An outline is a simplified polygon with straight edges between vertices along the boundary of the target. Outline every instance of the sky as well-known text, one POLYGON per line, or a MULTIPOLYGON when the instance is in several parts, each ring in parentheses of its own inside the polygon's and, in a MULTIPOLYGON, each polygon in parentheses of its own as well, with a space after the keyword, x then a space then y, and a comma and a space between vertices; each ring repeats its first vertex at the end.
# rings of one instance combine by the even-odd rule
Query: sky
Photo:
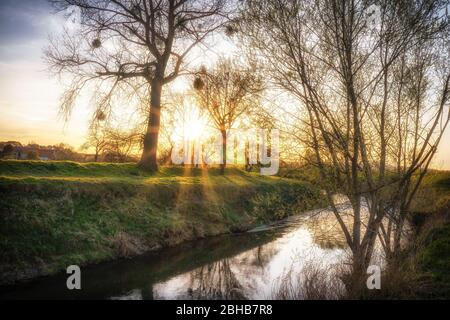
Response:
POLYGON ((0 0, 0 141, 11 140, 16 140, 23 143, 34 142, 41 144, 56 144, 61 142, 70 144, 77 147, 81 144, 87 132, 89 118, 91 111, 87 107, 79 106, 67 124, 59 115, 59 100, 62 90, 58 80, 47 72, 43 59, 43 49, 48 41, 48 35, 57 31, 64 24, 63 17, 52 14, 52 9, 46 0, 0 0))
MULTIPOLYGON (((34 142, 45 145, 50 144, 67 143, 77 148, 82 145, 88 130, 88 124, 92 111, 87 102, 78 104, 69 121, 65 122, 59 115, 59 98, 63 90, 58 79, 47 72, 43 57, 43 50, 47 43, 49 34, 58 32, 65 23, 64 18, 52 13, 52 9, 46 0, 0 0, 0 141, 12 140, 24 143, 34 142)), ((450 130, 446 131, 434 163, 434 168, 450 170, 450 130)))

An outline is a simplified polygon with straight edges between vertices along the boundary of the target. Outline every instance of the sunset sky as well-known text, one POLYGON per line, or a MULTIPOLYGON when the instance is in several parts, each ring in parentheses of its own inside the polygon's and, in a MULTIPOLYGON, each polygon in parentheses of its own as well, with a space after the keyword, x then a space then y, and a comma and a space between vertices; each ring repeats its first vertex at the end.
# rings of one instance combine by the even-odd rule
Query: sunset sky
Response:
MULTIPOLYGON (((65 22, 62 17, 52 14, 52 10, 46 0, 0 0, 0 141, 15 140, 23 143, 36 142, 40 144, 56 144, 62 142, 78 147, 82 144, 87 132, 88 123, 92 110, 87 103, 80 103, 74 111, 70 120, 66 123, 59 115, 58 102, 62 89, 57 79, 51 76, 46 70, 42 57, 42 51, 48 40, 48 35, 58 31, 65 22)), ((447 130, 433 167, 450 170, 450 130, 447 130)))

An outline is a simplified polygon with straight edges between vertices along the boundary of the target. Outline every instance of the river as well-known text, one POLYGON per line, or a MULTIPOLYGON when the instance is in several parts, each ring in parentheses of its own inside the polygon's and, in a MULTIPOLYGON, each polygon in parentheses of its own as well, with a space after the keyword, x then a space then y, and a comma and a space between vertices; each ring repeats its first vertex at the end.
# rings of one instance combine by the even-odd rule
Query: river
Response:
MULTIPOLYGON (((340 232, 332 215, 328 210, 308 212, 269 226, 263 226, 246 233, 237 235, 227 235, 190 242, 171 248, 167 248, 128 260, 120 260, 82 268, 82 290, 69 291, 66 287, 67 274, 63 273, 10 287, 0 288, 0 299, 155 299, 270 299, 277 298, 283 283, 290 283, 290 288, 301 288, 305 273, 343 263, 348 254, 340 232)), ((302 294, 297 292, 295 298, 302 298, 302 294)))

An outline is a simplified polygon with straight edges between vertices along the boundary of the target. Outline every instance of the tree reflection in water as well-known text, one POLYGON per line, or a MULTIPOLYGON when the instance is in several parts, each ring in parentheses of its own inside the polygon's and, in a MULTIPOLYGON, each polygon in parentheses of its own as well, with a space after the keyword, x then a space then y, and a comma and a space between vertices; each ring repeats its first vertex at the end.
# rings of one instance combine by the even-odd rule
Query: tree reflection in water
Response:
POLYGON ((244 286, 239 280, 239 276, 233 270, 233 266, 239 275, 251 275, 259 272, 263 278, 265 271, 265 267, 277 252, 273 246, 269 245, 263 245, 253 249, 237 257, 229 259, 224 259, 204 266, 190 273, 189 287, 187 293, 190 299, 209 299, 238 300, 247 299, 244 286))
POLYGON ((242 286, 237 279, 231 268, 230 259, 223 259, 223 260, 204 266, 194 271, 190 275, 190 286, 188 289, 188 293, 191 299, 208 299, 231 300, 238 300, 246 298, 242 291, 242 286))

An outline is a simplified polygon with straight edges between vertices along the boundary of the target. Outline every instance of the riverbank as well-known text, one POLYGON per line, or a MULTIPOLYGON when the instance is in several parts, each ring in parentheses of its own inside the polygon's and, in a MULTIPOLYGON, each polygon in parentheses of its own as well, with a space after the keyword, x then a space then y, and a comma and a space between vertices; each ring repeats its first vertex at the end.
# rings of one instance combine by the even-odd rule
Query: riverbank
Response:
POLYGON ((261 176, 236 169, 229 169, 225 176, 221 176, 219 170, 176 167, 162 168, 159 173, 151 174, 142 171, 132 164, 81 164, 70 162, 34 162, 0 161, 0 284, 8 284, 58 272, 72 264, 83 265, 138 255, 160 248, 172 246, 187 241, 221 234, 244 231, 265 222, 277 220, 306 210, 323 206, 324 200, 321 192, 310 184, 298 180, 261 176))
POLYGON ((450 171, 443 171, 431 170, 426 176, 413 201, 409 218, 410 232, 406 235, 403 250, 396 255, 382 275, 382 287, 380 291, 371 293, 365 298, 378 299, 450 299, 450 278, 449 274, 450 264, 450 171))
MULTIPOLYGON (((450 278, 449 274, 450 266, 450 171, 429 170, 422 182, 412 202, 408 218, 409 232, 405 232, 402 250, 395 256, 387 267, 382 273, 381 290, 358 292, 356 296, 351 293, 347 295, 337 296, 341 299, 450 299, 450 278)), ((309 167, 300 169, 292 168, 283 168, 279 171, 281 176, 299 179, 303 181, 320 181, 317 169, 309 167)), ((323 282, 325 275, 319 273, 323 271, 314 270, 310 276, 315 286, 320 292, 313 292, 313 298, 317 298, 317 294, 324 296, 334 287, 328 283, 323 282)), ((277 293, 276 298, 293 298, 290 296, 286 297, 285 286, 281 286, 281 294, 277 293)), ((287 292, 297 297, 298 292, 287 292)), ((334 270, 328 270, 325 272, 334 272, 334 270)))
POLYGON ((431 171, 424 180, 413 205, 413 211, 411 215, 411 223, 414 231, 408 245, 400 258, 402 261, 398 267, 406 273, 406 279, 410 284, 415 283, 418 290, 405 290, 405 292, 410 292, 409 298, 433 299, 450 299, 450 277, 449 273, 450 267, 450 171, 431 171))

